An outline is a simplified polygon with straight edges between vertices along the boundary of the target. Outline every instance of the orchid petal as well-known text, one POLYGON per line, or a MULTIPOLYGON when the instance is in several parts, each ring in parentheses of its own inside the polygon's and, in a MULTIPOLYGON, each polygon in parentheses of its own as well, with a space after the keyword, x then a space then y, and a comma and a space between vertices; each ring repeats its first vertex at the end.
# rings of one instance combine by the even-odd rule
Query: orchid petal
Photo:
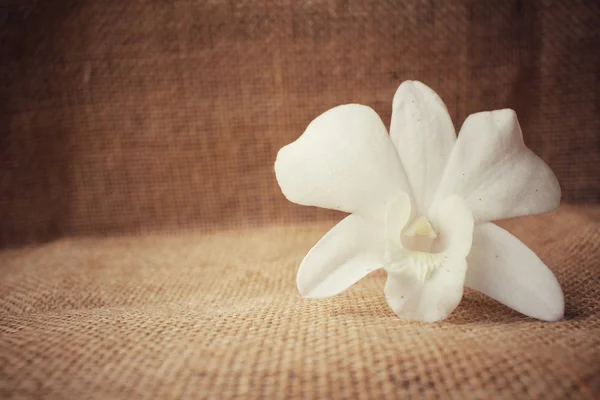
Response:
POLYGON ((471 246, 474 223, 472 216, 464 201, 455 195, 445 200, 437 211, 436 223, 440 230, 441 235, 445 237, 445 250, 439 253, 430 253, 416 252, 397 247, 385 267, 388 273, 388 277, 385 287, 385 294, 389 305, 398 316, 403 319, 427 322, 433 322, 447 317, 458 305, 462 297, 467 264, 465 257, 469 252, 471 246))
POLYGON ((545 162, 525 146, 516 114, 513 110, 506 109, 489 112, 482 112, 469 116, 461 129, 434 201, 439 201, 452 194, 457 194, 463 197, 473 213, 476 223, 485 222, 512 217, 542 213, 555 209, 560 201, 560 187, 554 174, 545 162))
POLYGON ((438 239, 440 242, 436 250, 451 253, 464 258, 468 255, 472 247, 474 224, 474 218, 471 211, 464 200, 458 196, 454 195, 444 200, 431 216, 431 219, 439 233, 438 239))
POLYGON ((370 107, 354 104, 349 104, 333 108, 321 115, 311 122, 304 133, 294 142, 284 147, 279 151, 275 164, 276 177, 284 195, 291 201, 299 204, 340 210, 372 217, 383 220, 387 203, 397 196, 399 192, 409 190, 406 178, 399 159, 384 125, 379 116, 370 107))
POLYGON ((386 266, 388 277, 384 289, 387 301, 390 307, 401 319, 425 322, 435 322, 448 316, 458 305, 462 298, 465 275, 467 264, 465 258, 453 257, 446 258, 440 254, 424 253, 418 253, 413 256, 398 260, 396 264, 386 266))
POLYGON ((404 228, 410 220, 413 215, 409 196, 405 193, 401 193, 400 195, 390 202, 386 211, 385 226, 386 244, 385 248, 386 260, 390 260, 393 255, 394 250, 402 248, 401 235, 404 228))
POLYGON ((390 134, 408 178, 416 204, 418 214, 425 214, 428 210, 449 158, 456 139, 456 135, 452 121, 445 105, 438 95, 429 87, 418 81, 405 81, 400 85, 393 99, 393 109, 390 130, 390 134))
POLYGON ((385 233, 384 226, 372 220, 355 215, 349 215, 335 226, 310 250, 300 265, 297 277, 298 290, 303 297, 310 298, 323 298, 333 296, 342 292, 369 273, 383 266, 383 259, 385 243, 385 233))
POLYGON ((492 223, 486 223, 477 226, 474 231, 473 246, 471 252, 468 257, 469 267, 466 278, 466 285, 485 294, 525 315, 545 321, 556 321, 562 319, 564 311, 564 296, 559 283, 550 269, 538 258, 536 254, 518 239, 507 231, 492 223))

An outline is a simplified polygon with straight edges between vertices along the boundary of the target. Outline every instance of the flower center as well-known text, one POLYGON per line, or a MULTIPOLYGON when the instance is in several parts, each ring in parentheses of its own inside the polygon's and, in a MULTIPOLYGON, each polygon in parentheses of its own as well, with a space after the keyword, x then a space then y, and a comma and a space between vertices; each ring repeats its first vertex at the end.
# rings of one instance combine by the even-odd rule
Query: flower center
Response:
POLYGON ((406 226, 401 235, 402 244, 408 250, 420 252, 430 252, 432 246, 437 236, 437 235, 426 216, 421 216, 413 220, 410 224, 406 226))

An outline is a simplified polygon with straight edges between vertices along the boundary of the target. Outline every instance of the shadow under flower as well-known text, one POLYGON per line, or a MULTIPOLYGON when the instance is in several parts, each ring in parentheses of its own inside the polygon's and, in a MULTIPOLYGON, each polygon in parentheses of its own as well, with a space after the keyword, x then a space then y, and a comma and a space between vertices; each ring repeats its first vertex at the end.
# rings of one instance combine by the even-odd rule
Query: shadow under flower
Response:
POLYGON ((466 291, 464 296, 460 304, 449 317, 441 322, 456 325, 481 324, 510 324, 531 322, 532 319, 519 313, 488 297, 473 291, 466 291))

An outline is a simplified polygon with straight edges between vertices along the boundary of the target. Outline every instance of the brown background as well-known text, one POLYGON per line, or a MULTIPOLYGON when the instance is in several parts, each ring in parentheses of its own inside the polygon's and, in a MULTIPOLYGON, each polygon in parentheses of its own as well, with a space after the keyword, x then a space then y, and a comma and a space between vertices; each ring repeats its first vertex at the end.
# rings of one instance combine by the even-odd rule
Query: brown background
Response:
POLYGON ((600 159, 600 1, 391 1, 127 0, 63 1, 0 0, 0 248, 0 336, 0 398, 37 399, 219 399, 324 398, 357 399, 404 398, 477 399, 599 399, 600 395, 600 159), (527 318, 469 289, 450 318, 434 325, 398 320, 383 296, 385 272, 375 272, 336 298, 314 301, 299 298, 294 276, 303 257, 340 216, 332 212, 289 204, 279 191, 272 169, 277 149, 298 137, 313 118, 334 105, 351 102, 369 104, 389 122, 393 92, 405 79, 419 79, 440 92, 457 126, 471 112, 507 107, 517 109, 527 143, 553 167, 563 187, 565 204, 554 213, 502 222, 503 226, 532 248, 558 277, 565 294, 565 321, 547 323, 527 318))
POLYGON ((330 107, 353 101, 371 106, 389 123, 392 95, 402 80, 419 79, 434 88, 446 102, 457 127, 471 112, 507 107, 516 108, 529 146, 551 165, 564 188, 564 201, 594 203, 600 201, 600 117, 600 83, 600 7, 597 1, 270 1, 119 1, 16 1, 0 6, 0 244, 10 246, 71 235, 124 233, 151 230, 210 229, 234 226, 333 218, 333 213, 288 205, 275 182, 272 166, 278 148, 298 137, 313 118, 330 107))

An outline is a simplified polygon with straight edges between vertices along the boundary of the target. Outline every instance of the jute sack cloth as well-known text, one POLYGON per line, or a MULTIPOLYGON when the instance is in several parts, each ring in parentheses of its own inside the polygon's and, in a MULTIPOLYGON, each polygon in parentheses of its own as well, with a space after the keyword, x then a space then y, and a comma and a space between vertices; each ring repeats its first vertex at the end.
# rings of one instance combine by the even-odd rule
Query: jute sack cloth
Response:
POLYGON ((593 399, 600 398, 600 262, 600 208, 563 207, 553 214, 512 220, 501 224, 533 248, 558 276, 566 296, 566 320, 552 324, 529 319, 480 294, 468 290, 458 309, 448 319, 433 325, 400 321, 388 307, 383 296, 384 272, 376 272, 336 298, 316 301, 300 299, 295 284, 296 269, 307 251, 332 223, 292 224, 286 226, 231 230, 219 233, 66 239, 35 247, 2 251, 0 260, 0 397, 29 399, 194 398, 341 398, 350 399, 405 398, 488 399, 492 398, 593 399))
POLYGON ((203 229, 207 231, 277 223, 332 220, 331 212, 292 206, 284 199, 273 177, 273 163, 278 149, 297 138, 314 117, 332 107, 350 102, 371 106, 389 124, 394 92, 402 81, 415 78, 435 89, 446 103, 457 130, 470 113, 509 107, 517 111, 527 145, 551 166, 561 183, 565 202, 600 203, 600 119, 597 106, 600 102, 600 2, 596 0, 404 1, 363 0, 125 1, 0 1, 0 248, 78 235, 107 235, 154 230, 203 229))
POLYGON ((339 216, 331 212, 294 206, 284 199, 273 177, 273 161, 278 148, 296 139, 313 117, 335 105, 358 102, 371 106, 389 123, 393 92, 402 80, 419 78, 442 96, 457 127, 472 112, 508 107, 516 109, 528 145, 553 167, 562 185, 564 201, 596 202, 600 199, 598 89, 599 1, 378 1, 82 1, 3 1, 0 12, 0 248, 13 248, 0 252, 0 397, 65 399, 156 398, 496 398, 598 398, 598 225, 589 209, 566 208, 553 215, 509 222, 507 226, 533 247, 558 275, 567 296, 567 321, 550 324, 527 319, 476 293, 467 293, 461 307, 446 321, 430 326, 399 321, 388 308, 382 294, 385 273, 375 273, 339 297, 322 301, 300 300, 295 287, 295 271, 304 254, 339 216))

